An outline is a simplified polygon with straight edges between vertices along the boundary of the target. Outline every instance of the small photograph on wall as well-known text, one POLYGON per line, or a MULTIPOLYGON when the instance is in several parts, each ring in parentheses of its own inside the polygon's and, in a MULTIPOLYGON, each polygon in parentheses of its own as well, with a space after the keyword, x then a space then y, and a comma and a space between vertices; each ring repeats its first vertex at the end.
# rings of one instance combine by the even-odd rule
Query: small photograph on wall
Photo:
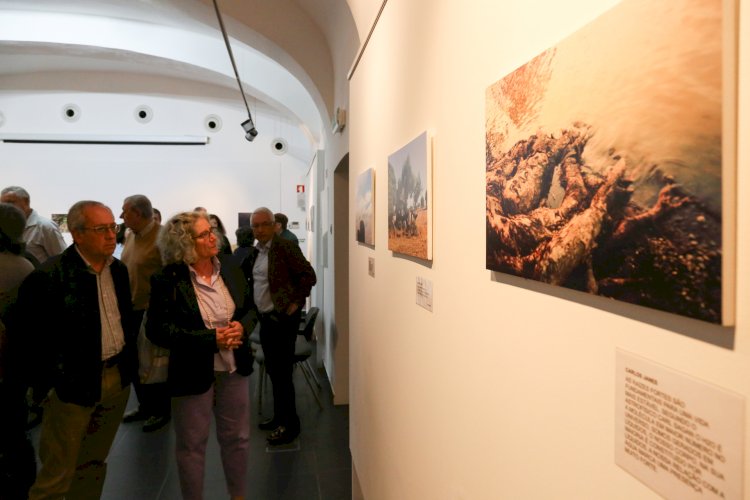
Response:
POLYGON ((51 219, 58 227, 61 233, 70 233, 68 226, 67 221, 67 214, 51 214, 51 219))
POLYGON ((250 227, 251 225, 251 217, 252 213, 250 212, 238 212, 238 227, 250 227))
POLYGON ((431 136, 425 132, 388 157, 388 247, 391 251, 412 256, 425 260, 432 260, 432 203, 431 180, 432 169, 431 162, 431 136))
POLYGON ((724 218, 734 219, 734 203, 722 193, 722 177, 733 171, 734 159, 723 152, 734 131, 725 127, 729 96, 722 94, 722 0, 676 0, 668 2, 625 0, 598 19, 490 86, 486 92, 486 269, 579 290, 714 323, 730 324, 733 320, 726 312, 733 309, 731 288, 722 289, 722 260, 733 245, 723 245, 732 234, 721 231, 724 218))
POLYGON ((356 240, 361 243, 372 246, 375 244, 374 235, 374 224, 375 220, 374 203, 375 175, 374 169, 370 168, 358 176, 355 204, 355 228, 356 240))

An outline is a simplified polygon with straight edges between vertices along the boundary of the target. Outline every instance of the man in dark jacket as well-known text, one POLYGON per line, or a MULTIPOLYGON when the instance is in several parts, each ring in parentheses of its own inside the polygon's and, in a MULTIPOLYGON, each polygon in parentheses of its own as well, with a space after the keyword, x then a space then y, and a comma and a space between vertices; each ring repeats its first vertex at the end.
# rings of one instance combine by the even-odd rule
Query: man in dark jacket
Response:
POLYGON ((25 280, 19 292, 18 304, 22 322, 28 323, 26 367, 36 400, 46 398, 39 450, 42 465, 28 498, 100 498, 106 471, 106 459, 129 398, 129 386, 137 370, 136 338, 137 330, 133 317, 127 268, 113 256, 117 230, 112 211, 97 201, 81 201, 72 206, 68 214, 68 222, 74 241, 61 255, 51 258, 25 280))
POLYGON ((295 344, 300 322, 301 311, 316 279, 315 272, 302 253, 298 245, 276 235, 274 213, 262 206, 253 213, 251 219, 252 228, 258 242, 252 259, 246 259, 243 263, 243 271, 252 284, 254 299, 260 318, 260 338, 265 358, 265 365, 272 382, 274 405, 274 417, 260 424, 261 429, 272 431, 268 438, 269 444, 274 445, 289 443, 295 439, 300 431, 300 423, 296 411, 294 386, 292 377, 293 373, 295 344))

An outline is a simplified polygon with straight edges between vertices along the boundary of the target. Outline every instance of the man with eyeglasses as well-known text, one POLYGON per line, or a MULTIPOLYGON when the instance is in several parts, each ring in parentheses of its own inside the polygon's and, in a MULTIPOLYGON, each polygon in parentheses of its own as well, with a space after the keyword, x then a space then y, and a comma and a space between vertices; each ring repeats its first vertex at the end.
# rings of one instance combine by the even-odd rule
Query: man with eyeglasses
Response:
POLYGON ((252 288, 260 319, 260 338, 265 358, 265 366, 271 379, 274 404, 274 417, 259 424, 260 429, 271 431, 267 439, 270 445, 279 445, 292 442, 300 433, 300 422, 296 410, 293 376, 295 342, 298 334, 302 307, 316 282, 315 272, 302 253, 298 245, 277 235, 274 213, 270 209, 263 207, 252 213, 251 226, 258 242, 253 256, 243 261, 243 270, 252 288))
POLYGON ((19 292, 18 303, 19 311, 29 330, 24 351, 28 357, 24 362, 35 400, 45 400, 39 451, 41 468, 29 493, 29 499, 54 498, 100 498, 106 471, 106 459, 125 410, 129 395, 129 388, 137 369, 136 339, 137 329, 132 310, 128 271, 124 264, 113 258, 117 228, 112 211, 99 201, 80 201, 71 207, 67 219, 74 243, 57 256, 51 258, 25 280, 19 292))

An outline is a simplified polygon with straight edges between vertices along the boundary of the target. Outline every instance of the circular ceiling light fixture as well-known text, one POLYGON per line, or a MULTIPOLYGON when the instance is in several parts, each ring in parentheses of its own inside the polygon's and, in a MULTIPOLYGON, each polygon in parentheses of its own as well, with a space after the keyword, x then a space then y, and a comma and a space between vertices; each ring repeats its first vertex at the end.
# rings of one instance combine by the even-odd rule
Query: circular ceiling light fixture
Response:
POLYGON ((149 106, 145 105, 140 105, 135 109, 134 114, 136 121, 142 123, 146 123, 150 122, 153 116, 153 111, 149 106))
POLYGON ((271 141, 271 149, 274 154, 279 155, 283 155, 287 152, 288 146, 286 141, 282 138, 277 138, 271 141))
POLYGON ((206 117, 204 123, 205 128, 210 132, 218 132, 222 127, 222 120, 218 115, 212 114, 206 117))
POLYGON ((81 112, 79 107, 75 104, 70 103, 65 105, 62 109, 62 113, 63 119, 69 122, 73 122, 77 121, 80 117, 81 112))

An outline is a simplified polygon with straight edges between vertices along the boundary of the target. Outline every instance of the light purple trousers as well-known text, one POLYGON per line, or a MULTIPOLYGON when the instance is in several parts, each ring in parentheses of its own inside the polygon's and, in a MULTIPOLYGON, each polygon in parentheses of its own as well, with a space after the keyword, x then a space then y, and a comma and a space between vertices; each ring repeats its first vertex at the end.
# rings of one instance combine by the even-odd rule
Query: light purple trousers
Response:
POLYGON ((246 474, 249 445, 249 422, 250 418, 248 377, 235 373, 215 372, 215 381, 211 388, 203 394, 172 398, 172 415, 176 437, 176 459, 178 467, 182 495, 185 500, 199 500, 203 498, 203 492, 205 468, 205 454, 209 433, 212 410, 216 423, 216 430, 228 492, 230 496, 244 496, 246 491, 246 474))

